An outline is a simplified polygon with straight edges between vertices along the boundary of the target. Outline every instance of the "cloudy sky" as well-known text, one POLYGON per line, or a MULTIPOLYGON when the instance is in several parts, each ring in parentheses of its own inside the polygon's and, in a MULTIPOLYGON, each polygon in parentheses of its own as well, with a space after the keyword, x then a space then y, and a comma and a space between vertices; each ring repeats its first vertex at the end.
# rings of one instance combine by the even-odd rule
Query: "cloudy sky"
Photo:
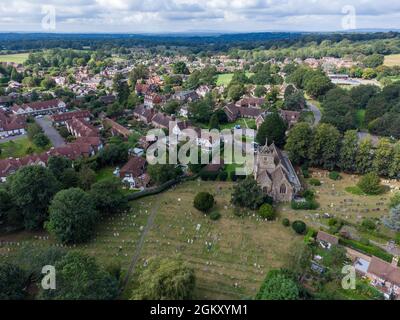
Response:
POLYGON ((362 29, 400 29, 400 0, 394 0, 52 0, 0 0, 0 32, 12 31, 77 32, 117 32, 138 33, 149 32, 154 33, 196 31, 225 31, 237 32, 260 31, 333 31, 357 28, 362 29))

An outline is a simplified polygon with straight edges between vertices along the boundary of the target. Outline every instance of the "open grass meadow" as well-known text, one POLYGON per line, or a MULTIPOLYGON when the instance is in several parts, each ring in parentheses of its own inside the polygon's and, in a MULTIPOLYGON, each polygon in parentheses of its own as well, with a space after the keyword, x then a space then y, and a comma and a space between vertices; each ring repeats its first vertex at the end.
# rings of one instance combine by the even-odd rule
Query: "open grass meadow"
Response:
POLYGON ((400 54, 395 54, 391 55, 385 56, 384 65, 389 66, 389 67, 396 66, 400 65, 400 54))
POLYGON ((3 55, 5 54, 0 54, 0 62, 10 62, 15 63, 22 64, 28 59, 29 53, 18 53, 16 54, 9 54, 3 55))
POLYGON ((0 147, 1 151, 0 155, 0 159, 3 159, 11 157, 18 158, 23 157, 29 154, 38 153, 45 151, 50 148, 44 148, 46 149, 39 148, 35 145, 25 136, 22 137, 11 141, 3 142, 2 143, 0 139, 0 147))
MULTIPOLYGON (((217 85, 219 86, 223 85, 224 86, 228 86, 232 79, 234 74, 232 73, 227 73, 225 74, 219 74, 217 80, 217 85)), ((255 74, 253 73, 249 73, 249 72, 245 74, 248 77, 250 77, 255 74)))

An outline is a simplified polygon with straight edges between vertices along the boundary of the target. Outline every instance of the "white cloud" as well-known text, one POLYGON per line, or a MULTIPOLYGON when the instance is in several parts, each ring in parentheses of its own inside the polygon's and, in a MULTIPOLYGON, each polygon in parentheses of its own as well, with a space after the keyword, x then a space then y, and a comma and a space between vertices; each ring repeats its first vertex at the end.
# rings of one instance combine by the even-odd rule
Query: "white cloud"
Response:
POLYGON ((340 30, 343 16, 342 10, 344 6, 350 5, 354 6, 357 14, 357 23, 359 28, 400 28, 400 0, 387 0, 383 2, 376 0, 223 0, 52 0, 0 0, 0 31, 40 31, 40 23, 42 18, 41 7, 45 5, 55 5, 57 17, 57 31, 121 32, 163 31, 210 30, 233 31, 292 30, 340 30))

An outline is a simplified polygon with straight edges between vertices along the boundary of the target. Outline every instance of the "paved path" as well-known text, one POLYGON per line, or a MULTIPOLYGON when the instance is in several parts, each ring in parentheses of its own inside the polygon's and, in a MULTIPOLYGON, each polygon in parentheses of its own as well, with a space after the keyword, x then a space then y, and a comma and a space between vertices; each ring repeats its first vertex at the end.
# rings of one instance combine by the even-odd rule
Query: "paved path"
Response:
POLYGON ((38 118, 40 119, 35 119, 36 123, 41 126, 44 131, 46 135, 50 140, 53 146, 57 148, 58 147, 65 145, 65 141, 64 140, 58 132, 52 125, 51 121, 45 118, 38 118))
POLYGON ((133 256, 128 270, 120 291, 122 293, 126 287, 129 281, 131 276, 134 272, 136 266, 138 262, 141 252, 143 248, 145 238, 152 226, 153 226, 155 218, 159 210, 160 204, 159 197, 156 201, 155 205, 152 210, 148 219, 146 225, 143 230, 133 256))
POLYGON ((307 100, 307 105, 309 110, 313 112, 314 116, 314 124, 315 126, 319 124, 321 120, 322 116, 321 111, 317 106, 312 103, 308 101, 307 100))
POLYGON ((0 144, 3 143, 5 143, 11 141, 18 140, 24 138, 28 137, 27 136, 26 134, 22 134, 24 135, 13 136, 2 139, 0 139, 0 144))

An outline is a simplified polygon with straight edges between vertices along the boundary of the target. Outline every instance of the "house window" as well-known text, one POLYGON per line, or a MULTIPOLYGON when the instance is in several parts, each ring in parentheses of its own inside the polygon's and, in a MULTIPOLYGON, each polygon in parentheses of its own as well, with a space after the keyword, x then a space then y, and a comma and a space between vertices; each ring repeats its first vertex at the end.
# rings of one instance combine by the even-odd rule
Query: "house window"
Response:
POLYGON ((286 194, 287 190, 286 185, 284 184, 282 184, 280 188, 280 193, 282 194, 286 194))

